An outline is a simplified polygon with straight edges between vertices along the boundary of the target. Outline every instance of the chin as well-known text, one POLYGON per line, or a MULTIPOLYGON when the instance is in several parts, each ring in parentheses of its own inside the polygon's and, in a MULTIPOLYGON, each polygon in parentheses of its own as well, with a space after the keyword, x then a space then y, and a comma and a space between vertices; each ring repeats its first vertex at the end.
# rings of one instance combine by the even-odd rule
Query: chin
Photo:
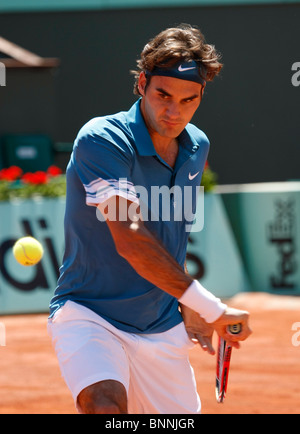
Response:
POLYGON ((161 128, 158 132, 161 136, 171 139, 177 138, 181 133, 183 131, 184 127, 164 127, 165 128, 161 128))

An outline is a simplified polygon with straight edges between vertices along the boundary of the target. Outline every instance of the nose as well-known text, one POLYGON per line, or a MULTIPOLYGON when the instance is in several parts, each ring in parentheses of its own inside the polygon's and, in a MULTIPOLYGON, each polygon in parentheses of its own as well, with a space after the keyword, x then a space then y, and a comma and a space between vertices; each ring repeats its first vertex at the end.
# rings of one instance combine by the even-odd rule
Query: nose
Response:
POLYGON ((178 104, 173 102, 173 103, 168 104, 167 110, 166 113, 169 119, 171 120, 175 120, 180 119, 181 115, 181 113, 180 108, 178 104))

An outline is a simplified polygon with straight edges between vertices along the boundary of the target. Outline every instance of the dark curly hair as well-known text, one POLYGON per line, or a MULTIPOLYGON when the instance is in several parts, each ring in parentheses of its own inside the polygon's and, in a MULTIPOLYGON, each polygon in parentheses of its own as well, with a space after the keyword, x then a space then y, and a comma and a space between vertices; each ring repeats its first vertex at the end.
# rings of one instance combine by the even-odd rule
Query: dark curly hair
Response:
MULTIPOLYGON (((206 43, 204 36, 197 27, 186 24, 180 24, 179 26, 166 29, 149 41, 144 48, 137 63, 138 70, 130 71, 135 76, 134 93, 140 95, 138 88, 138 82, 139 76, 142 71, 147 71, 151 72, 156 67, 171 67, 180 61, 196 61, 203 67, 199 69, 205 81, 212 81, 216 75, 218 75, 223 66, 220 62, 221 55, 216 50, 214 46, 206 43)), ((150 82, 151 76, 149 76, 147 85, 150 82)))

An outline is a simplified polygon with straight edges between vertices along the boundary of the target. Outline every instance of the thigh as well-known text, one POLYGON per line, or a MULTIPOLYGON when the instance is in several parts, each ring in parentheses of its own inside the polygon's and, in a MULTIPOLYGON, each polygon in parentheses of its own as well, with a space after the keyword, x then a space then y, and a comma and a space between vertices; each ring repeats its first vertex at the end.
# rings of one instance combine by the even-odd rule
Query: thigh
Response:
POLYGON ((200 413, 201 407, 201 403, 197 391, 197 387, 193 369, 190 364, 189 359, 189 351, 194 345, 189 339, 183 323, 182 323, 167 332, 153 335, 147 335, 141 338, 139 344, 139 350, 131 364, 131 372, 128 403, 129 413, 184 414, 195 414, 200 413))
POLYGON ((128 359, 126 353, 120 340, 94 316, 95 314, 87 309, 72 302, 67 302, 53 320, 49 322, 48 328, 57 356, 63 377, 72 394, 74 400, 77 406, 77 398, 81 391, 92 385, 105 380, 114 380, 122 384, 127 392, 129 385, 129 374, 128 359))

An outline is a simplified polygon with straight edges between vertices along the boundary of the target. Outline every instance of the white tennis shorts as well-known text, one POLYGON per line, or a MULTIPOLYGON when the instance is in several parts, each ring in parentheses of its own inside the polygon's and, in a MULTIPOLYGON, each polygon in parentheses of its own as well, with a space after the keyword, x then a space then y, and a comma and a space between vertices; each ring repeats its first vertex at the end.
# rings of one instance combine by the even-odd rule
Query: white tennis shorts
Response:
POLYGON ((117 380, 125 386, 128 398, 128 413, 133 414, 200 414, 201 405, 196 386, 194 372, 189 362, 188 351, 195 345, 188 337, 183 322, 164 333, 150 334, 134 334, 121 331, 89 309, 72 301, 68 301, 49 321, 48 328, 57 356, 63 377, 72 394, 76 407, 80 413, 77 402, 78 394, 88 386, 103 380, 117 380))

